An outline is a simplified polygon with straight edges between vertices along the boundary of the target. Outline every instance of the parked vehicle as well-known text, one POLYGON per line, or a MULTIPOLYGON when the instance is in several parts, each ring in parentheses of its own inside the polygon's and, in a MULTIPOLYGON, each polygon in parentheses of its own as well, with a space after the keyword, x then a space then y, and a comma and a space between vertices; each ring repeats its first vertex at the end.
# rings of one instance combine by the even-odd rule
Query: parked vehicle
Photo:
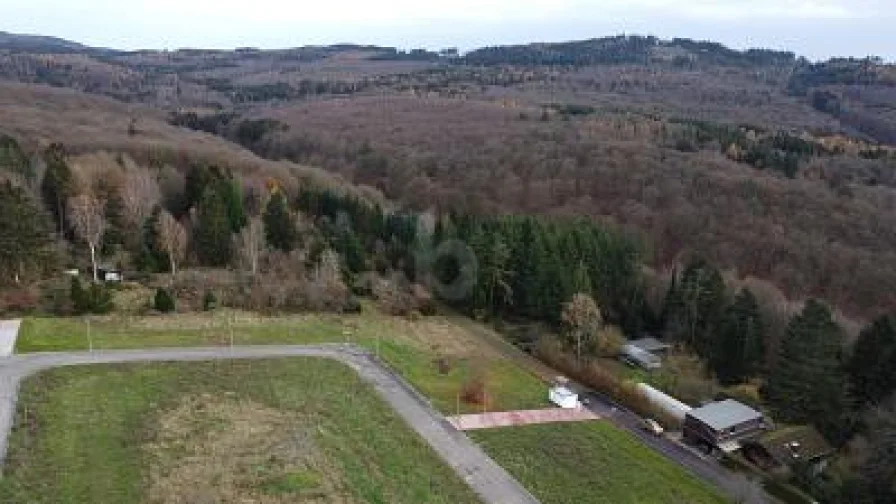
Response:
POLYGON ((663 427, 654 419, 647 418, 642 421, 642 427, 648 432, 656 436, 661 436, 664 432, 663 427))

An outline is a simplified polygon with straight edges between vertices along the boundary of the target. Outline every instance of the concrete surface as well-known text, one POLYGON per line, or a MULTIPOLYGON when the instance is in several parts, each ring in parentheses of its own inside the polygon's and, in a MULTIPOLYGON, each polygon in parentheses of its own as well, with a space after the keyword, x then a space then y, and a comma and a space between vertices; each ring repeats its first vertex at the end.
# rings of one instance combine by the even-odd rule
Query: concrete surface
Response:
POLYGON ((16 340, 21 322, 21 320, 4 320, 0 322, 0 358, 4 357, 8 357, 13 354, 16 340))
POLYGON ((600 418, 597 414, 587 409, 581 408, 572 409, 554 408, 547 409, 507 411, 503 412, 489 412, 478 414, 468 414, 449 417, 448 421, 459 430, 472 430, 516 426, 536 424, 567 422, 576 422, 596 420, 600 418))

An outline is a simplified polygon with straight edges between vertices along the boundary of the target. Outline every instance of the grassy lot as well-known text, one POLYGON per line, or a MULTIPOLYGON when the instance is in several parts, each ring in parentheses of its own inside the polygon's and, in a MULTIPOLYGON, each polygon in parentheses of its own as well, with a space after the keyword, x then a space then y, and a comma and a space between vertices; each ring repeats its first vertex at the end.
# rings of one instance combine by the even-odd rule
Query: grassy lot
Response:
POLYGON ((604 422, 542 425, 475 431, 469 434, 494 458, 545 504, 621 503, 721 503, 726 501, 723 497, 688 473, 641 444, 629 434, 619 430, 604 422))
POLYGON ((29 318, 24 320, 16 346, 17 353, 86 350, 91 342, 94 349, 230 345, 232 331, 234 344, 304 344, 328 342, 352 342, 369 348, 431 400, 435 407, 445 413, 465 412, 480 411, 483 405, 458 402, 458 394, 474 372, 482 372, 486 375, 487 410, 506 410, 546 406, 546 386, 539 378, 510 360, 464 323, 453 317, 430 317, 415 321, 381 315, 371 309, 360 315, 331 315, 313 314, 297 316, 268 317, 242 312, 221 312, 138 317, 126 316, 95 317, 91 319, 89 337, 87 321, 79 318, 29 318))
POLYGON ((80 503, 249 502, 275 504, 300 502, 387 503, 459 503, 478 502, 469 489, 352 371, 337 362, 301 357, 287 360, 99 366, 56 369, 28 379, 23 385, 4 478, 0 479, 0 502, 61 504, 80 503))

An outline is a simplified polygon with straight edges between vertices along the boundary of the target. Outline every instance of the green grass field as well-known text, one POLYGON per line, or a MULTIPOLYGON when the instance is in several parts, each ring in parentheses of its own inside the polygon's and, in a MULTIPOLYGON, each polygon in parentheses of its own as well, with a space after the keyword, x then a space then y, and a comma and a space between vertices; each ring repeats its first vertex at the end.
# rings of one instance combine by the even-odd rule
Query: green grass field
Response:
POLYGON ((361 345, 378 354, 383 361, 406 379, 444 413, 479 411, 483 406, 458 401, 458 395, 466 381, 477 368, 486 372, 487 409, 504 410, 542 407, 547 405, 547 387, 539 378, 492 349, 483 339, 450 317, 436 317, 413 321, 384 316, 371 312, 356 316, 316 315, 265 317, 239 312, 211 313, 140 317, 115 316, 93 318, 90 324, 90 335, 84 318, 28 318, 24 320, 16 346, 17 353, 48 351, 82 351, 89 348, 102 349, 229 345, 232 331, 234 345, 287 344, 309 344, 331 342, 349 342, 361 345), (447 367, 438 366, 437 360, 448 362, 447 367))
POLYGON ((618 430, 604 421, 570 424, 553 424, 475 431, 470 432, 471 437, 483 446, 486 452, 512 474, 545 504, 606 503, 610 504, 643 503, 694 504, 727 502, 722 496, 681 468, 673 464, 640 443, 628 433, 618 430))
POLYGON ((287 503, 299 502, 452 503, 479 502, 473 493, 350 369, 332 361, 304 358, 287 360, 99 366, 56 369, 28 379, 23 385, 4 478, 0 479, 0 502, 60 504, 166 502, 222 502, 287 503))
MULTIPOLYGON (((383 361, 411 383, 443 413, 454 414, 459 404, 461 413, 480 411, 482 406, 458 401, 458 393, 473 372, 485 370, 489 411, 546 407, 546 384, 533 373, 544 375, 547 371, 534 369, 495 346, 504 342, 479 323, 453 317, 431 317, 413 321, 366 312, 358 316, 312 315, 281 317, 261 317, 250 314, 221 312, 214 314, 182 314, 170 316, 96 318, 90 325, 94 349, 178 346, 229 345, 231 326, 235 344, 297 344, 350 341, 378 353, 383 361)), ((672 503, 724 502, 713 490, 624 433, 603 422, 585 424, 540 426, 476 432, 471 436, 486 447, 488 452, 546 504, 595 502, 672 503)), ((18 352, 87 349, 86 323, 81 319, 66 318, 44 319, 25 319, 16 349, 18 352)))

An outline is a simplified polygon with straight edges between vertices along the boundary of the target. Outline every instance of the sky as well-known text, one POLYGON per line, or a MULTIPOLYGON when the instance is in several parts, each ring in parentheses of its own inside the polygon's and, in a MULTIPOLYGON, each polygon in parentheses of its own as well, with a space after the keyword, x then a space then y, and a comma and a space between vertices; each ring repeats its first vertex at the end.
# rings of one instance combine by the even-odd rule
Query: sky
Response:
POLYGON ((89 45, 122 49, 232 48, 239 47, 279 48, 345 42, 391 46, 408 49, 455 47, 465 50, 488 45, 574 40, 621 34, 655 35, 663 38, 680 37, 718 41, 735 48, 759 47, 789 50, 814 60, 837 56, 878 56, 896 62, 896 9, 893 0, 436 0, 340 0, 336 1, 270 0, 0 0, 0 31, 57 36, 89 45))

